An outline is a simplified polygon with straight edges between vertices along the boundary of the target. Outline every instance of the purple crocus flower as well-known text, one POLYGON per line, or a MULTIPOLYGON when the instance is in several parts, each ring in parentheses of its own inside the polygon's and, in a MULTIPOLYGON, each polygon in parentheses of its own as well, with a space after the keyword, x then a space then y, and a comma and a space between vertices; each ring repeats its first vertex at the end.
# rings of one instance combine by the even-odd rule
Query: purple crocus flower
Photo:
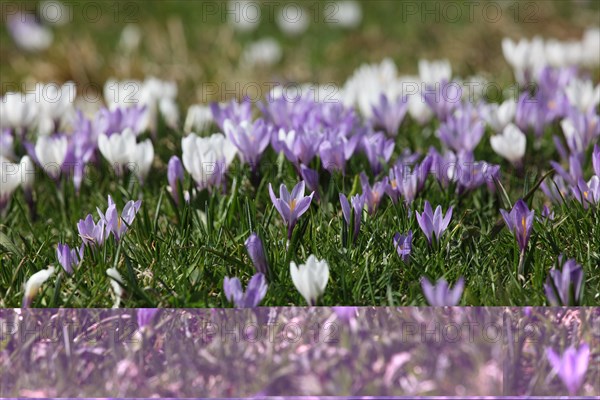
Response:
POLYGON ((441 141, 449 148, 458 153, 463 152, 471 153, 480 142, 485 130, 485 124, 479 117, 474 107, 470 103, 458 109, 444 122, 440 126, 438 130, 438 134, 441 141))
POLYGON ((97 135, 103 133, 109 137, 115 133, 120 133, 129 128, 137 135, 143 131, 146 124, 146 120, 147 106, 132 105, 127 107, 116 107, 112 109, 108 109, 104 108, 100 109, 96 115, 94 122, 94 129, 97 135))
POLYGON ((244 121, 252 121, 252 106, 249 98, 245 98, 240 104, 236 99, 224 104, 212 103, 210 107, 214 120, 219 127, 223 130, 225 121, 228 119, 232 121, 232 123, 238 124, 244 121))
POLYGON ((561 255, 558 262, 562 265, 562 272, 554 268, 549 271, 549 275, 544 286, 546 296, 552 306, 576 306, 580 305, 581 301, 583 278, 583 271, 582 266, 576 263, 575 259, 568 259, 566 262, 562 263, 563 256, 561 255))
POLYGON ((461 85, 457 82, 446 82, 444 81, 439 84, 431 85, 422 93, 422 98, 436 115, 440 121, 444 121, 451 115, 454 110, 462 104, 462 90, 461 85))
POLYGON ((394 149, 395 143, 393 139, 387 139, 383 133, 373 133, 362 136, 361 146, 368 159, 373 174, 378 174, 382 169, 383 163, 387 163, 390 159, 394 149))
POLYGON ((584 381, 588 366, 590 355, 590 347, 584 342, 577 350, 574 346, 570 346, 560 357, 552 348, 546 348, 546 354, 552 368, 559 376, 571 396, 575 396, 584 381))
POLYGON ((253 123, 247 120, 242 121, 238 124, 227 118, 224 122, 224 132, 227 137, 239 150, 244 162, 248 163, 251 166, 252 170, 256 170, 259 161, 262 154, 270 142, 271 136, 271 127, 266 124, 263 119, 258 119, 253 123))
POLYGON ((84 244, 89 245, 101 245, 104 243, 105 235, 105 221, 101 217, 97 224, 95 223, 92 215, 88 214, 84 221, 81 218, 77 224, 77 228, 80 236, 84 244))
POLYGON ((225 295, 228 301, 233 303, 236 308, 253 308, 258 306, 266 294, 268 287, 265 276, 261 273, 256 273, 250 280, 245 292, 242 289, 240 280, 236 277, 233 278, 225 277, 223 285, 225 295))
POLYGON ((438 242, 440 240, 441 236, 447 228, 451 219, 453 211, 453 207, 449 207, 445 216, 442 213, 442 209, 440 205, 438 205, 433 213, 431 205, 427 200, 425 202, 424 212, 420 215, 418 211, 415 211, 417 220, 419 225, 427 238, 429 245, 430 243, 431 246, 433 235, 438 242))
POLYGON ((546 205, 544 205, 541 214, 542 218, 546 219, 550 221, 553 221, 555 217, 555 213, 546 205))
POLYGON ((596 175, 600 177, 600 147, 597 143, 594 146, 592 157, 593 168, 596 175))
POLYGON ((268 270, 268 263, 265 255, 263 243, 259 237, 254 231, 245 242, 245 246, 257 272, 266 275, 268 270))
POLYGON ((440 279, 435 286, 431 284, 429 280, 425 277, 421 277, 421 284, 424 295, 427 301, 430 305, 435 307, 452 306, 456 306, 460 301, 464 287, 464 280, 462 276, 451 290, 445 278, 440 279))
POLYGON ((139 210, 141 205, 141 199, 135 202, 132 200, 126 203, 120 216, 115 204, 110 195, 108 197, 108 207, 104 215, 99 209, 97 210, 106 227, 106 235, 107 237, 112 233, 117 241, 124 235, 128 228, 133 222, 135 216, 139 210))
POLYGON ((73 268, 79 265, 83 258, 84 247, 83 243, 79 249, 71 249, 67 244, 58 243, 56 252, 58 261, 61 265, 67 274, 71 275, 73 272, 73 268))
POLYGON ((501 209, 500 212, 508 228, 512 231, 516 238, 521 252, 524 253, 530 237, 532 229, 535 210, 530 211, 525 202, 520 198, 515 204, 510 212, 501 209))
POLYGON ((379 103, 375 106, 372 107, 373 115, 372 122, 374 127, 384 129, 388 135, 393 137, 397 136, 399 128, 408 110, 408 97, 399 97, 395 100, 390 101, 385 94, 381 94, 379 103))
POLYGON ((137 309, 137 322, 138 328, 143 328, 149 325, 159 310, 155 308, 139 308, 141 309, 137 309))
POLYGON ((274 193, 271 185, 269 182, 269 191, 270 197, 274 205, 286 223, 288 230, 288 239, 291 239, 293 229, 299 217, 309 209, 314 194, 314 190, 309 196, 304 196, 305 190, 305 181, 300 181, 293 189, 291 195, 284 183, 280 185, 280 198, 277 198, 274 193))
POLYGON ((406 262, 409 260, 412 249, 412 241, 413 233, 410 229, 406 235, 401 235, 400 233, 396 233, 394 237, 393 242, 398 254, 403 261, 406 262))
POLYGON ((296 165, 301 164, 308 165, 316 155, 323 138, 321 134, 314 131, 295 130, 287 131, 280 129, 277 134, 272 134, 272 141, 271 145, 276 152, 283 152, 285 156, 288 160, 296 165))
POLYGON ((184 178, 184 171, 182 163, 178 156, 172 156, 168 163, 168 167, 167 174, 169 186, 169 191, 174 200, 177 205, 179 205, 179 193, 178 184, 183 186, 184 178))
POLYGON ((337 170, 344 173, 347 159, 348 160, 345 143, 340 140, 335 141, 325 140, 319 145, 319 155, 322 161, 322 164, 325 169, 331 173, 337 170))
POLYGON ((348 323, 356 319, 357 315, 358 308, 349 306, 336 306, 332 307, 332 311, 336 314, 336 317, 341 321, 348 323))
POLYGON ((364 207, 365 200, 363 195, 358 195, 352 196, 349 204, 347 197, 343 194, 339 192, 339 199, 341 204, 343 216, 345 221, 348 226, 351 226, 351 220, 352 210, 354 213, 354 220, 353 237, 353 241, 356 242, 360 229, 361 222, 362 218, 362 211, 364 207))
POLYGON ((574 196, 576 200, 580 202, 586 210, 590 205, 594 205, 600 203, 600 179, 598 176, 594 175, 589 182, 586 182, 581 178, 578 179, 577 186, 573 186, 571 189, 574 196))
POLYGON ((300 164, 300 174, 302 178, 305 182, 308 189, 315 192, 316 201, 319 199, 318 194, 319 180, 319 176, 317 171, 309 168, 303 164, 300 164))
POLYGON ((372 215, 376 212, 383 197, 387 190, 389 185, 387 177, 371 186, 367 177, 364 172, 360 174, 360 178, 362 189, 362 193, 364 200, 367 205, 368 214, 372 215))

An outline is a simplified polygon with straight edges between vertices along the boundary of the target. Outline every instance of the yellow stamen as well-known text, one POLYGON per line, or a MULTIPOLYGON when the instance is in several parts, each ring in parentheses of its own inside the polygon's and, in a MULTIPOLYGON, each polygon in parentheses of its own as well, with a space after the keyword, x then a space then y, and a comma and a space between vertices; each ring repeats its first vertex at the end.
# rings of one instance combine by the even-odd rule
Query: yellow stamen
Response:
POLYGON ((290 204, 290 210, 293 211, 295 209, 296 205, 296 199, 293 199, 290 204))
POLYGON ((527 228, 526 225, 526 218, 524 217, 522 217, 522 221, 521 222, 523 230, 523 234, 526 235, 527 228))

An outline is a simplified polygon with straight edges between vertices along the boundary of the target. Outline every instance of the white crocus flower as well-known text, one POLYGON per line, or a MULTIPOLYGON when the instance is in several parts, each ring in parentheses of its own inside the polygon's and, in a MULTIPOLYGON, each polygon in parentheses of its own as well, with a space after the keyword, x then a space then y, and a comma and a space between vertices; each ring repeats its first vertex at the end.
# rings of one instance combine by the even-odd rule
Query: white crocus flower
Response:
POLYGON ((105 273, 108 275, 114 296, 115 301, 113 307, 114 308, 118 308, 120 304, 123 293, 123 287, 122 289, 123 280, 119 272, 114 268, 108 268, 105 273))
POLYGON ((179 111, 176 104, 174 100, 169 98, 162 98, 159 102, 159 110, 167 126, 173 129, 177 129, 179 121, 179 111))
POLYGON ((524 156, 526 148, 526 136, 516 125, 509 123, 503 130, 501 135, 492 136, 490 140, 492 148, 497 154, 514 164, 518 164, 524 156))
POLYGON ((39 163, 42 168, 51 178, 56 179, 59 177, 61 168, 67 155, 68 143, 66 136, 49 137, 51 136, 42 136, 38 138, 35 147, 35 153, 39 163))
POLYGON ((193 131, 196 132, 202 132, 208 129, 212 123, 213 119, 212 112, 209 106, 196 104, 192 105, 188 108, 187 114, 184 125, 184 132, 188 134, 193 131))
POLYGON ((329 278, 329 266, 325 260, 318 260, 314 255, 310 255, 305 263, 298 266, 292 261, 290 264, 290 271, 292 280, 296 288, 305 299, 309 306, 314 306, 317 300, 323 293, 327 285, 329 278))
POLYGON ((276 22, 280 30, 285 34, 291 36, 297 36, 303 34, 307 29, 310 23, 310 17, 308 11, 304 8, 292 3, 283 6, 276 15, 276 22))
POLYGON ((216 133, 208 137, 202 138, 193 133, 182 139, 182 160, 184 167, 192 177, 200 190, 216 184, 220 183, 223 175, 232 162, 237 152, 236 146, 221 133, 216 133))
POLYGON ((257 28, 261 19, 261 10, 258 2, 250 0, 230 0, 226 9, 231 11, 227 13, 228 17, 228 21, 232 28, 240 32, 251 32, 257 28))
POLYGON ((21 158, 20 163, 20 173, 19 177, 24 191, 30 191, 33 189, 33 185, 35 181, 35 167, 33 162, 30 157, 26 155, 21 158))
POLYGON ((359 2, 355 0, 344 0, 333 3, 335 12, 331 16, 331 18, 326 18, 325 22, 340 26, 341 27, 351 29, 358 27, 362 20, 363 15, 361 6, 359 2))
POLYGON ((136 144, 132 147, 128 155, 129 159, 128 167, 136 174, 141 183, 144 181, 148 174, 154 159, 154 149, 151 141, 148 139, 141 143, 136 144))
POLYGON ((423 125, 429 121, 433 116, 433 111, 427 104, 420 94, 415 94, 408 97, 408 113, 418 124, 423 125))
POLYGON ((242 66, 253 67, 258 65, 263 66, 271 66, 279 62, 282 56, 282 49, 278 42, 272 38, 265 38, 249 44, 245 48, 241 57, 242 66))
POLYGON ((98 146, 101 153, 108 162, 112 164, 115 170, 119 175, 122 171, 124 166, 130 162, 131 157, 131 153, 136 146, 136 137, 132 130, 127 128, 121 133, 113 133, 110 137, 103 133, 98 136, 98 146))
POLYGON ((0 129, 9 128, 15 130, 23 131, 32 126, 36 119, 39 109, 38 105, 35 101, 35 93, 27 94, 11 92, 7 92, 2 98, 0 102, 0 129))
POLYGON ((497 133, 502 132, 507 125, 512 122, 515 116, 517 105, 515 101, 509 99, 500 104, 494 103, 487 105, 483 113, 483 117, 491 128, 497 133))
POLYGON ((24 286, 24 295, 23 299, 22 308, 27 308, 44 283, 54 274, 55 267, 49 266, 48 268, 37 272, 32 275, 26 282, 24 286))
POLYGON ((42 51, 48 48, 53 43, 53 34, 51 30, 36 21, 36 15, 29 13, 20 13, 12 14, 7 12, 7 24, 8 30, 17 45, 21 48, 27 51, 34 52, 42 51))
POLYGON ((36 84, 36 98, 39 102, 39 113, 37 119, 37 129, 40 136, 49 135, 65 127, 71 122, 75 115, 74 102, 76 95, 76 86, 74 82, 69 81, 60 86, 55 83, 40 83, 36 84))
POLYGON ((432 84, 439 83, 443 81, 449 82, 451 78, 452 74, 452 70, 450 62, 446 59, 442 60, 437 60, 431 61, 421 59, 418 64, 419 76, 422 82, 426 84, 432 84))
POLYGON ((0 157, 0 211, 5 208, 14 192, 21 183, 21 175, 19 172, 19 165, 11 162, 7 159, 1 156, 0 157))
POLYGON ((592 81, 588 79, 584 80, 573 78, 565 88, 565 94, 566 94, 570 104, 582 112, 585 113, 595 108, 600 102, 600 84, 594 88, 592 81))

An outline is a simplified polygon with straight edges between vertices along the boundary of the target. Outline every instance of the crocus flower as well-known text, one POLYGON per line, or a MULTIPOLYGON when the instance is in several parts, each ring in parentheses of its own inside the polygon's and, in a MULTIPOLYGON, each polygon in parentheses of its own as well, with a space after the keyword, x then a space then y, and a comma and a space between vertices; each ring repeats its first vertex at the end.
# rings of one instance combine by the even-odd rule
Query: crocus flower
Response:
POLYGON ((513 120, 515 116, 517 103, 513 99, 509 99, 500 104, 493 103, 485 106, 482 111, 482 116, 491 128, 497 133, 502 132, 513 120))
POLYGON ((339 192, 339 199, 341 204, 343 216, 345 221, 348 226, 351 226, 351 220, 352 210, 354 213, 354 218, 353 241, 355 242, 359 234, 362 217, 362 213, 364 206, 365 202, 364 195, 356 195, 352 196, 349 204, 347 197, 343 194, 339 192))
POLYGON ((136 137, 134 133, 131 129, 127 128, 121 133, 114 133, 109 136, 104 133, 100 134, 98 138, 98 148, 106 160, 110 163, 117 174, 120 175, 125 167, 130 161, 130 152, 136 145, 136 137))
POLYGON ((453 211, 453 207, 449 207, 444 217, 441 206, 437 206, 434 213, 429 202, 425 200, 425 205, 424 212, 420 215, 418 211, 415 211, 417 220, 429 243, 431 246, 433 235, 438 242, 442 235, 447 228, 451 219, 453 211))
POLYGON ((238 125, 227 118, 224 123, 224 132, 227 137, 237 148, 242 157, 242 161, 250 165, 253 170, 256 170, 259 161, 262 154, 270 142, 271 134, 271 127, 265 124, 264 120, 258 118, 253 124, 249 121, 241 121, 238 125))
POLYGON ((56 136, 43 136, 38 138, 35 147, 35 155, 41 168, 52 178, 56 180, 60 174, 61 168, 65 160, 67 153, 68 142, 65 136, 58 135, 56 136))
POLYGON ((385 94, 381 94, 379 104, 373 107, 373 115, 372 122, 374 126, 384 128, 387 134, 393 137, 397 136, 399 128, 408 110, 408 97, 399 97, 394 101, 390 101, 385 94))
POLYGON ((84 246, 83 243, 79 249, 74 248, 72 249, 66 244, 59 243, 56 250, 57 258, 59 262, 65 271, 69 275, 73 273, 73 267, 78 266, 81 262, 83 258, 84 246))
POLYGON ((389 185, 387 177, 376 183, 372 186, 370 185, 367 177, 363 172, 360 176, 363 197, 366 204, 369 215, 373 215, 377 210, 381 201, 383 200, 383 197, 387 190, 389 185))
POLYGON ((265 255, 264 248, 263 244, 259 236, 254 231, 248 238, 245 243, 245 246, 257 272, 266 275, 268 270, 268 263, 265 255))
POLYGON ((139 308, 141 309, 137 309, 137 324, 140 329, 145 327, 149 325, 159 310, 155 308, 139 308))
POLYGON ((596 176, 600 176, 600 147, 597 143, 594 146, 592 157, 593 166, 596 176))
POLYGON ((122 277, 116 268, 108 268, 106 271, 107 276, 109 277, 109 281, 114 295, 114 301, 113 308, 118 308, 120 304, 123 293, 123 279, 122 277))
POLYGON ((268 287, 265 276, 261 273, 256 273, 250 280, 245 292, 242 289, 241 284, 239 279, 235 277, 233 278, 225 277, 223 285, 224 290, 227 300, 231 302, 238 308, 253 308, 258 306, 266 294, 268 287))
POLYGON ((576 263, 575 259, 570 259, 562 263, 562 254, 559 258, 559 264, 562 264, 562 271, 552 268, 550 272, 544 287, 548 300, 552 306, 577 306, 581 304, 581 300, 583 280, 583 271, 582 266, 576 263))
POLYGON ((516 125, 509 123, 503 130, 501 135, 495 135, 490 138, 491 147, 496 153, 510 162, 516 165, 520 163, 525 154, 526 146, 526 136, 516 125))
POLYGON ((451 306, 455 306, 459 303, 464 287, 464 279, 460 278, 451 290, 445 278, 440 279, 435 286, 431 284, 429 280, 425 277, 421 277, 421 285, 426 299, 429 304, 434 307, 451 306))
POLYGON ((105 235, 105 222, 103 218, 99 219, 98 223, 95 223, 92 215, 88 214, 84 221, 81 218, 77 224, 77 228, 80 236, 84 244, 89 245, 102 245, 104 241, 105 235))
POLYGON ((24 295, 22 303, 22 308, 28 308, 31 302, 44 283, 53 275, 55 270, 53 266, 49 266, 48 268, 37 272, 32 275, 26 282, 24 286, 24 295))
POLYGON ((145 117, 147 110, 147 106, 135 105, 131 105, 129 106, 116 106, 111 109, 103 108, 99 110, 94 121, 94 129, 98 134, 103 133, 110 137, 113 133, 120 133, 125 131, 125 129, 130 129, 136 136, 144 130, 146 122, 145 117))
POLYGON ((190 134, 182 139, 182 161, 185 168, 192 177, 200 190, 219 185, 223 183, 225 174, 232 162, 237 152, 235 145, 222 134, 216 133, 208 137, 199 137, 194 134, 190 134))
POLYGON ((584 113, 593 111, 600 102, 600 84, 595 87, 591 79, 586 79, 584 80, 574 77, 565 88, 565 92, 570 104, 584 113))
POLYGON ((126 203, 120 216, 115 204, 110 195, 108 197, 108 207, 104 215, 99 209, 97 210, 106 227, 106 235, 107 237, 112 233, 117 241, 120 240, 134 220, 135 216, 139 210, 141 205, 141 199, 135 202, 131 200, 126 203))
POLYGON ((553 221, 555 217, 555 213, 546 205, 544 205, 542 211, 541 216, 546 219, 548 220, 553 221))
POLYGON ((305 190, 305 181, 301 181, 293 188, 291 195, 284 183, 280 185, 280 196, 278 199, 274 194, 271 183, 269 186, 269 191, 270 197, 275 207, 282 217, 287 225, 288 231, 288 239, 291 239, 292 233, 299 217, 309 209, 314 194, 314 190, 309 196, 304 196, 305 190))
POLYGON ((399 233, 394 234, 393 242, 394 246, 398 254, 403 261, 406 262, 409 260, 412 249, 412 240, 413 234, 411 229, 406 235, 402 235, 399 233))
POLYGON ((314 306, 319 298, 323 293, 327 285, 329 278, 329 266, 325 260, 318 260, 314 255, 310 255, 305 264, 300 264, 298 267, 294 261, 290 262, 290 271, 292 280, 296 288, 305 299, 309 306, 314 306))
POLYGON ((508 228, 512 231, 516 238, 521 252, 523 253, 527 246, 531 234, 535 210, 529 210, 525 202, 520 198, 515 204, 512 210, 508 212, 505 210, 500 210, 503 218, 508 228))
POLYGON ((374 133, 363 136, 361 143, 361 147, 365 153, 369 161, 370 167, 374 174, 378 174, 382 169, 383 163, 387 163, 390 159, 394 149, 395 143, 393 139, 387 139, 383 133, 374 133))
POLYGON ((584 343, 577 350, 574 346, 570 346, 562 355, 558 355, 553 349, 548 347, 546 350, 546 354, 552 368, 559 376, 571 396, 575 396, 584 381, 588 366, 590 355, 590 349, 588 345, 584 343))
POLYGON ((178 184, 183 186, 184 176, 184 170, 180 159, 176 156, 172 156, 168 163, 167 174, 169 186, 168 189, 175 202, 175 204, 179 205, 179 193, 178 184))
POLYGON ((590 205, 594 205, 600 203, 600 179, 598 176, 594 175, 587 183, 581 178, 578 179, 577 186, 572 186, 572 192, 576 200, 578 200, 583 206, 586 210, 590 205))
POLYGON ((208 106, 196 104, 195 105, 191 105, 188 109, 187 115, 184 124, 184 132, 187 134, 194 132, 200 133, 205 131, 209 128, 213 121, 212 109, 208 106))
POLYGON ((249 98, 245 98, 242 102, 238 102, 235 99, 225 104, 211 103, 210 107, 213 119, 220 128, 224 130, 224 124, 225 120, 229 119, 234 123, 240 123, 243 121, 252 121, 252 105, 249 98))
POLYGON ((21 175, 19 172, 19 164, 13 163, 1 156, 0 157, 0 211, 6 207, 14 191, 18 188, 21 183, 21 175))
POLYGON ((149 172, 154 159, 154 148, 150 139, 147 139, 140 143, 136 143, 129 151, 129 162, 128 166, 131 171, 134 172, 140 182, 143 183, 149 172))
POLYGON ((52 30, 37 22, 36 15, 28 13, 17 13, 12 15, 8 13, 9 17, 7 23, 8 30, 17 45, 26 51, 35 52, 41 51, 46 49, 52 44, 53 38, 52 30))
POLYGON ((443 123, 439 126, 438 133, 440 139, 446 146, 456 152, 472 152, 479 143, 484 133, 485 125, 479 118, 473 107, 469 104, 457 110, 443 123))

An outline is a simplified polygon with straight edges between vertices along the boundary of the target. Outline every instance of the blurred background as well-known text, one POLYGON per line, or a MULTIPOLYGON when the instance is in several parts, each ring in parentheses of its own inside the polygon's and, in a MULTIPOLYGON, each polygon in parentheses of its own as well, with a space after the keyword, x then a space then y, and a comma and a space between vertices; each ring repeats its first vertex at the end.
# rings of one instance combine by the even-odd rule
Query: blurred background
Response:
POLYGON ((38 2, 3 2, 1 11, 0 50, 1 92, 24 91, 36 82, 65 82, 70 80, 85 88, 89 97, 99 96, 107 79, 143 79, 149 76, 176 81, 178 88, 178 102, 184 106, 241 96, 234 84, 274 82, 310 82, 341 85, 363 63, 380 62, 388 56, 396 65, 400 74, 416 75, 418 59, 449 59, 457 76, 480 75, 491 81, 512 81, 512 71, 502 55, 501 41, 504 36, 516 39, 538 36, 563 40, 580 40, 587 28, 598 26, 600 19, 600 2, 579 0, 537 1, 489 1, 469 2, 376 0, 372 1, 295 1, 273 0, 187 1, 51 1, 38 2))

